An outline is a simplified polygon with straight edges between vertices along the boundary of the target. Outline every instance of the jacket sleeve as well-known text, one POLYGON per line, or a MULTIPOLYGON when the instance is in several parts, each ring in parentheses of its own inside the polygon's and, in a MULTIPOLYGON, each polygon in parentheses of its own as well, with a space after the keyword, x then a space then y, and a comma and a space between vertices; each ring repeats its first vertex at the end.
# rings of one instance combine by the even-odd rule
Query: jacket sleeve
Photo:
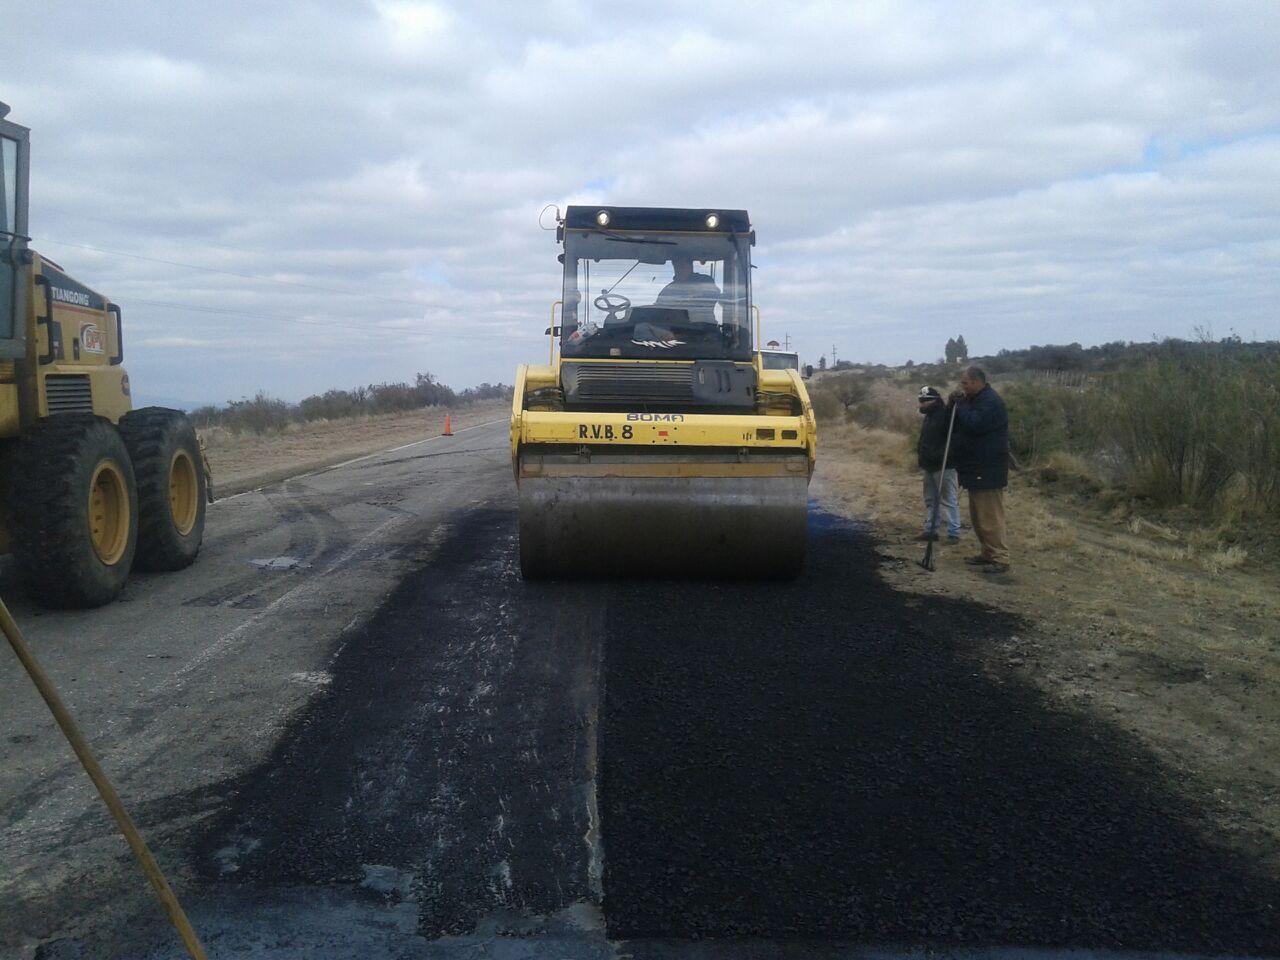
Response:
POLYGON ((945 419, 947 415, 945 411, 941 416, 936 412, 932 412, 926 416, 922 426, 917 451, 921 466, 925 468, 934 469, 941 464, 945 438, 945 419))
POLYGON ((959 403, 956 415, 956 422, 971 436, 984 435, 1007 427, 1007 413, 1003 403, 995 396, 978 397, 976 403, 959 403))

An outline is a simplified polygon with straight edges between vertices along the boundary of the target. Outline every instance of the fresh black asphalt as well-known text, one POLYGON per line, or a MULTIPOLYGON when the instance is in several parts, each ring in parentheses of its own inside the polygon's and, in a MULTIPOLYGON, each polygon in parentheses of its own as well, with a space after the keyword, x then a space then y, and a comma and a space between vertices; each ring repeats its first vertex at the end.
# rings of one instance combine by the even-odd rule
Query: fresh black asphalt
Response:
POLYGON ((632 583, 615 586, 608 605, 601 785, 606 853, 605 911, 611 937, 847 940, 870 944, 1083 947, 1280 954, 1280 882, 1226 851, 1176 778, 1135 741, 1100 721, 1057 709, 1040 693, 1011 676, 990 676, 982 655, 1022 625, 976 603, 907 597, 883 583, 874 546, 858 529, 819 515, 812 525, 807 573, 795 584, 632 583))
MULTIPOLYGON (((907 596, 882 581, 875 544, 862 529, 813 512, 807 569, 795 583, 663 581, 525 584, 518 576, 513 512, 487 506, 458 519, 438 549, 395 590, 379 613, 335 650, 329 681, 290 725, 266 763, 218 789, 218 814, 191 835, 192 897, 209 902, 345 892, 393 916, 416 946, 387 956, 437 956, 422 947, 443 937, 536 935, 561 928, 567 911, 602 902, 608 941, 633 941, 622 953, 664 957, 695 940, 778 945, 857 944, 902 947, 1074 947, 1280 955, 1280 882, 1225 847, 1193 790, 1133 739, 1099 720, 1061 709, 1015 676, 994 674, 984 653, 1027 625, 974 603, 907 596)), ((176 794, 156 817, 212 801, 176 794)))

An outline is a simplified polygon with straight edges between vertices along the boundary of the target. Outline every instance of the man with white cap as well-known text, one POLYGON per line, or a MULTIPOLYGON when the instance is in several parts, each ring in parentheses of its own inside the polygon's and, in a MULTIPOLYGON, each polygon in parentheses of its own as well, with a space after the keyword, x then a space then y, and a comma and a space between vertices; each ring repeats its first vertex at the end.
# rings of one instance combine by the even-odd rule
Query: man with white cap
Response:
POLYGON ((940 392, 931 385, 920 389, 917 399, 919 411, 924 417, 917 450, 919 466, 923 472, 923 490, 926 513, 924 530, 918 539, 928 541, 937 540, 941 514, 945 511, 947 526, 947 543, 953 545, 958 542, 961 528, 958 494, 957 472, 954 466, 954 452, 945 451, 950 417, 940 392), (947 463, 942 463, 945 452, 947 463))

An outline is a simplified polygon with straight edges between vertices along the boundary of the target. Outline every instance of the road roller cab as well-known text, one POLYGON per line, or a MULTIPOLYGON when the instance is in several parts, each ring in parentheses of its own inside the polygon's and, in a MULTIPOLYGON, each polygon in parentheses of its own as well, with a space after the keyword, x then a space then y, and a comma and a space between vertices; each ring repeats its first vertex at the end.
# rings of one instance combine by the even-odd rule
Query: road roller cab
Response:
POLYGON ((103 604, 118 594, 132 569, 174 570, 193 562, 202 540, 208 471, 194 429, 182 412, 155 407, 132 411, 129 380, 123 366, 124 340, 120 307, 28 247, 29 130, 5 119, 9 108, 0 103, 0 552, 12 552, 33 598, 48 606, 83 607, 103 604))
POLYGON ((816 455, 816 427, 809 399, 797 370, 766 368, 757 349, 759 314, 751 299, 751 250, 755 238, 746 211, 732 210, 571 206, 557 225, 564 269, 559 321, 553 306, 548 363, 518 368, 512 418, 512 455, 519 492, 521 564, 524 576, 792 576, 801 568, 806 534, 807 487, 816 455))

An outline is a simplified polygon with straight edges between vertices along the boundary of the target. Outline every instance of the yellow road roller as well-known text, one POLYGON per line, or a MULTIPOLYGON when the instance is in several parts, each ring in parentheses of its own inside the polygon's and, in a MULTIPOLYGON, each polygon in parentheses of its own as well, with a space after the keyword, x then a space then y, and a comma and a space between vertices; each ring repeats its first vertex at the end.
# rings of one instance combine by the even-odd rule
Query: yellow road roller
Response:
POLYGON ((563 266, 563 294, 551 310, 548 363, 517 368, 511 426, 512 459, 519 496, 520 566, 525 579, 618 576, 681 577, 793 577, 803 564, 807 529, 807 491, 816 458, 816 423, 809 397, 797 369, 768 369, 758 350, 759 314, 751 299, 751 251, 756 237, 745 210, 570 206, 556 222, 563 266))

